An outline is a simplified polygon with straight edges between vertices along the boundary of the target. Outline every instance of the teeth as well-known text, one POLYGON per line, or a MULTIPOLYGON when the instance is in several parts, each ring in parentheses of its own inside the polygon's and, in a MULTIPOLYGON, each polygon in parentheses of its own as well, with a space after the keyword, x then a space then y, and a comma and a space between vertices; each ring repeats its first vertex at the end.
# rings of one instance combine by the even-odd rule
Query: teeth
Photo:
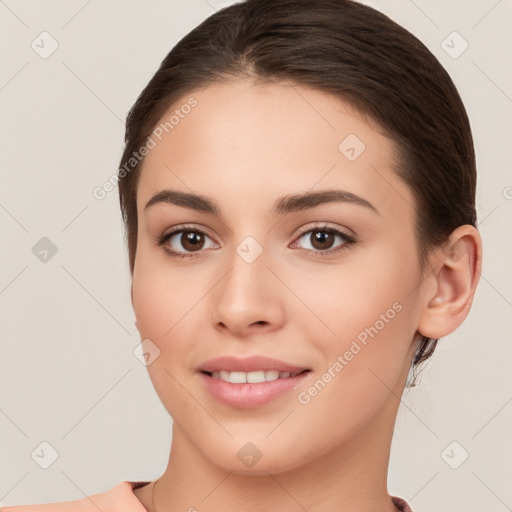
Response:
POLYGON ((266 373, 263 371, 251 371, 253 372, 248 372, 246 375, 246 382, 249 383, 258 383, 265 382, 266 378, 266 373))
POLYGON ((279 372, 275 370, 260 370, 258 371, 245 372, 237 371, 230 372, 226 371, 216 371, 212 372, 211 377, 219 379, 231 383, 237 384, 242 383, 260 383, 286 378, 293 377, 302 372, 291 373, 289 372, 279 372))
POLYGON ((247 381, 247 374, 244 372, 240 372, 236 371, 234 372, 229 372, 229 382, 232 383, 246 383, 247 381))

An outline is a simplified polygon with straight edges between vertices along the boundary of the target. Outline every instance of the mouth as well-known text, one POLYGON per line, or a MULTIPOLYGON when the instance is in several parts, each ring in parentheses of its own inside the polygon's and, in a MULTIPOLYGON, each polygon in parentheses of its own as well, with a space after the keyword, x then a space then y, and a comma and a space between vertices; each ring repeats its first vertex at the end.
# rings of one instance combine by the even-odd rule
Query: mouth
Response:
POLYGON ((200 366, 197 370, 206 389, 212 397, 224 404, 238 408, 252 408, 261 406, 283 395, 288 391, 295 389, 312 369, 294 365, 277 360, 261 356, 252 356, 244 359, 228 356, 223 356, 208 361, 200 366))
POLYGON ((310 370, 306 369, 296 372, 269 370, 262 370, 264 369, 249 372, 218 370, 213 372, 203 371, 201 372, 210 377, 234 384, 254 384, 274 381, 280 379, 286 379, 295 377, 310 370))

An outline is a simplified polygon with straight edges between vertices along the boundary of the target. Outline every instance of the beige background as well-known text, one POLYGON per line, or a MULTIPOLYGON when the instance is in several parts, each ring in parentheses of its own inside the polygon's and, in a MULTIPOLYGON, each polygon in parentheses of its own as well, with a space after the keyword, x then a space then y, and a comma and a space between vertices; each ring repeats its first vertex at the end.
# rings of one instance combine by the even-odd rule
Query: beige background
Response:
MULTIPOLYGON (((0 379, 0 505, 71 500, 104 491, 123 480, 153 479, 163 472, 168 456, 171 422, 152 387, 146 369, 132 353, 139 342, 129 296, 130 283, 116 189, 100 202, 91 192, 115 173, 123 145, 123 122, 128 110, 171 47, 194 26, 227 2, 206 1, 76 0, 69 1, 1 0, 0 7, 2 60, 0 69, 1 171, 0 206, 1 237, 0 280, 1 334, 0 379), (58 250, 46 254, 47 262, 39 260, 49 248, 46 236, 58 250), (54 39, 59 47, 45 59, 39 55, 50 50, 54 39), (53 449, 59 456, 46 470, 40 466, 50 463, 53 449)), ((511 170, 512 102, 512 74, 510 64, 512 5, 510 0, 447 1, 408 0, 368 1, 413 32, 436 54, 455 81, 466 104, 473 127, 478 159, 479 177, 477 204, 485 251, 482 277, 470 317, 455 333, 443 339, 420 384, 404 396, 393 444, 388 489, 409 500, 416 512, 502 512, 512 508, 512 343, 512 284, 511 261, 512 175, 511 170), (455 31, 470 45, 464 53, 453 59, 465 44, 455 31)))

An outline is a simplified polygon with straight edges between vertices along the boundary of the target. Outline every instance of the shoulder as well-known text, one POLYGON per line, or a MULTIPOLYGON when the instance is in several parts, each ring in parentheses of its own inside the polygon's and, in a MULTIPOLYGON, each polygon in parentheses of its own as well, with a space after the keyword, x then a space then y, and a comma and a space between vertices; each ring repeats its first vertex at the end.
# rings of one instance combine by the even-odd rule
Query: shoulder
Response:
POLYGON ((397 506, 401 512, 413 512, 411 508, 408 504, 403 498, 392 496, 392 500, 395 506, 397 506))
POLYGON ((137 512, 147 512, 133 492, 133 490, 150 482, 141 482, 123 481, 104 493, 95 494, 78 500, 43 504, 19 505, 15 506, 1 507, 0 512, 98 512, 99 509, 103 512, 137 512))

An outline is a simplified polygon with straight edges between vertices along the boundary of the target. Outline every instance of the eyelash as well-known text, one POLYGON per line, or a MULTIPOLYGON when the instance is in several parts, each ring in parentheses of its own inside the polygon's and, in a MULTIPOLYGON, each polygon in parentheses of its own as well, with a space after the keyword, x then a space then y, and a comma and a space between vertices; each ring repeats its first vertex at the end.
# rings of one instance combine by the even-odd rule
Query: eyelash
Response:
MULTIPOLYGON (((298 240, 305 235, 317 231, 332 234, 342 239, 344 243, 336 248, 322 251, 321 250, 299 249, 308 252, 312 252, 322 257, 331 255, 347 249, 352 245, 357 243, 356 238, 340 230, 329 227, 325 225, 309 227, 297 236, 295 240, 298 240)), ((162 246, 169 256, 173 257, 184 258, 194 257, 203 251, 200 250, 195 253, 183 253, 175 251, 165 245, 170 239, 174 235, 188 231, 195 233, 199 233, 210 238, 211 238, 206 232, 193 226, 183 226, 177 226, 174 230, 159 237, 157 241, 158 246, 162 246)))

